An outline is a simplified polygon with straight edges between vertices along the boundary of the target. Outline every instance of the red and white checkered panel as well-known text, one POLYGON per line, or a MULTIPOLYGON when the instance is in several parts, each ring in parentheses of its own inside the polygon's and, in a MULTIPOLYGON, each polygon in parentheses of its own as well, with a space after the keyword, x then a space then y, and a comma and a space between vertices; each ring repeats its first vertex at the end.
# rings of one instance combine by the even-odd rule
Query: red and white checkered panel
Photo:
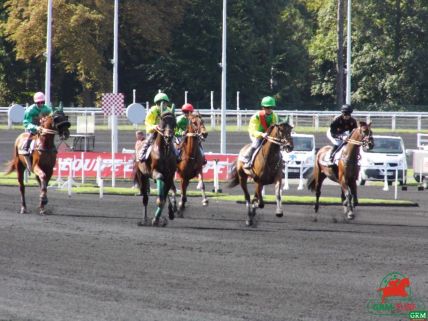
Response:
POLYGON ((124 95, 121 93, 116 94, 112 93, 104 93, 102 97, 102 109, 105 115, 113 115, 113 109, 115 115, 121 115, 125 112, 124 103, 124 95))

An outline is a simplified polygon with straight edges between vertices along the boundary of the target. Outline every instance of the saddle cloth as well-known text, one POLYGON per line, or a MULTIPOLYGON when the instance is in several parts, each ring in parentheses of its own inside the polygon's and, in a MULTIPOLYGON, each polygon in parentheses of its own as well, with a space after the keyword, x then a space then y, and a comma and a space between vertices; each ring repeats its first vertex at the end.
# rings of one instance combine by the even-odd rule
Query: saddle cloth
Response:
MULTIPOLYGON (((324 157, 321 159, 320 160, 321 165, 327 166, 330 162, 330 157, 332 150, 331 148, 325 155, 324 153, 324 157)), ((335 154, 334 159, 333 161, 335 165, 338 165, 338 162, 341 157, 344 147, 344 146, 335 154)))
MULTIPOLYGON (((261 149, 263 145, 261 144, 254 152, 251 159, 251 163, 254 164, 254 161, 258 153, 261 149)), ((247 161, 243 156, 241 153, 239 156, 239 159, 240 161, 245 163, 247 161)), ((249 146, 248 148, 250 148, 249 146)))

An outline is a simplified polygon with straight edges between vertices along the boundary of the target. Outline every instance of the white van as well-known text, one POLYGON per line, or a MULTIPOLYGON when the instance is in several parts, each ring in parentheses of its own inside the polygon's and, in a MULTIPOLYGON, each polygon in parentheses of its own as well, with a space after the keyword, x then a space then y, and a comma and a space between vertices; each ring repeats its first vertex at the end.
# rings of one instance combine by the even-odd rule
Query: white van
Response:
POLYGON ((385 178, 385 171, 387 178, 388 184, 390 184, 395 180, 396 170, 398 170, 397 174, 400 185, 406 184, 407 170, 408 167, 406 157, 406 152, 403 140, 401 137, 391 136, 384 136, 374 135, 374 148, 366 152, 361 147, 360 152, 361 156, 360 165, 360 175, 359 179, 360 185, 364 185, 367 180, 378 180, 383 181, 385 178))
POLYGON ((297 134, 293 133, 292 135, 294 147, 293 151, 289 153, 282 151, 282 156, 284 161, 288 168, 288 178, 300 178, 300 172, 302 169, 303 177, 306 178, 310 172, 311 173, 313 169, 316 151, 315 150, 315 135, 297 134))

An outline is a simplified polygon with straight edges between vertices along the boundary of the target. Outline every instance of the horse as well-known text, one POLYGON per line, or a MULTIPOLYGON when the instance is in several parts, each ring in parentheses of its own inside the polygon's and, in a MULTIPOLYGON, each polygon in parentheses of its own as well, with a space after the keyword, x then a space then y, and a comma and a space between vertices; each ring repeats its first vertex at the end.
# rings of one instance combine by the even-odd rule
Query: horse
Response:
MULTIPOLYGON (((359 122, 358 127, 351 132, 346 145, 343 150, 337 166, 329 167, 325 161, 332 148, 331 146, 325 146, 320 149, 316 155, 314 167, 312 175, 308 178, 307 185, 308 189, 316 193, 316 200, 314 209, 316 214, 319 209, 319 200, 321 193, 322 183, 326 177, 340 184, 341 190, 341 197, 344 208, 345 220, 351 220, 355 218, 354 209, 358 204, 357 189, 357 182, 360 168, 358 163, 360 157, 359 153, 361 145, 365 152, 375 147, 371 127, 371 123, 359 122)), ((316 216, 314 221, 317 221, 316 216)))
POLYGON ((282 217, 283 213, 281 201, 282 183, 284 165, 281 153, 281 148, 285 148, 287 152, 293 151, 293 142, 291 132, 293 127, 287 122, 280 123, 271 125, 266 131, 267 135, 263 142, 262 146, 255 156, 252 169, 248 170, 243 168, 244 164, 241 159, 250 145, 249 143, 241 149, 237 159, 232 166, 231 177, 228 186, 233 187, 240 184, 245 196, 247 215, 246 226, 252 226, 254 222, 254 218, 256 214, 256 208, 264 208, 264 202, 262 192, 264 185, 275 183, 276 206, 276 217, 282 217), (256 184, 256 188, 254 197, 251 203, 247 185, 247 181, 250 176, 256 184))
POLYGON ((203 175, 202 170, 204 163, 203 155, 200 147, 201 141, 205 140, 208 134, 201 116, 198 112, 194 112, 190 116, 184 139, 181 143, 181 159, 177 165, 177 172, 180 176, 181 192, 181 199, 179 203, 178 214, 179 217, 183 217, 183 213, 187 199, 187 188, 191 179, 197 176, 199 177, 202 194, 202 202, 203 206, 208 206, 208 200, 205 193, 205 185, 203 181, 203 175))
MULTIPOLYGON (((148 224, 147 210, 150 188, 150 177, 156 181, 158 194, 157 203, 157 208, 152 223, 153 226, 167 226, 167 220, 162 217, 162 213, 169 191, 173 185, 174 177, 176 169, 177 157, 173 143, 174 131, 176 124, 175 115, 171 112, 165 112, 161 114, 161 119, 155 134, 156 136, 150 151, 150 154, 146 162, 142 163, 138 161, 138 157, 134 164, 134 181, 138 186, 142 197, 143 209, 143 219, 137 225, 144 226, 148 224)), ((168 207, 169 211, 169 218, 174 220, 174 214, 176 207, 174 194, 174 207, 170 202, 168 207)), ((136 148, 136 156, 141 151, 136 148)))
POLYGON ((47 188, 52 175, 54 167, 56 163, 57 150, 54 143, 55 135, 59 135, 61 141, 68 139, 70 134, 69 131, 70 123, 67 116, 61 111, 57 111, 50 115, 44 116, 40 118, 40 123, 41 129, 35 138, 34 148, 31 152, 30 156, 20 154, 21 148, 27 139, 30 133, 22 133, 16 138, 14 146, 14 152, 13 159, 9 161, 5 175, 9 174, 13 171, 17 171, 17 175, 21 197, 21 205, 20 214, 28 213, 26 203, 25 196, 24 173, 27 167, 27 160, 31 163, 32 172, 36 175, 36 179, 40 189, 40 195, 39 214, 43 216, 46 212, 45 206, 48 202, 47 192, 47 188))

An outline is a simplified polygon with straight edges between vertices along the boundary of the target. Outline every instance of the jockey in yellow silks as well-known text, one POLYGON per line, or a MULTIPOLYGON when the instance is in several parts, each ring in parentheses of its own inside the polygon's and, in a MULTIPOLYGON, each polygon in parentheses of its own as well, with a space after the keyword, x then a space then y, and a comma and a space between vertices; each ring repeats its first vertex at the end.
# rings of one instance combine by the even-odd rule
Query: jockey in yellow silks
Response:
POLYGON ((250 137, 252 141, 252 145, 246 152, 243 156, 244 162, 245 160, 244 168, 249 170, 252 166, 252 160, 253 154, 267 136, 266 132, 269 127, 274 124, 278 123, 279 118, 277 114, 273 112, 272 108, 276 107, 276 102, 273 97, 267 96, 262 99, 261 104, 262 109, 252 116, 250 120, 248 129, 250 137))

